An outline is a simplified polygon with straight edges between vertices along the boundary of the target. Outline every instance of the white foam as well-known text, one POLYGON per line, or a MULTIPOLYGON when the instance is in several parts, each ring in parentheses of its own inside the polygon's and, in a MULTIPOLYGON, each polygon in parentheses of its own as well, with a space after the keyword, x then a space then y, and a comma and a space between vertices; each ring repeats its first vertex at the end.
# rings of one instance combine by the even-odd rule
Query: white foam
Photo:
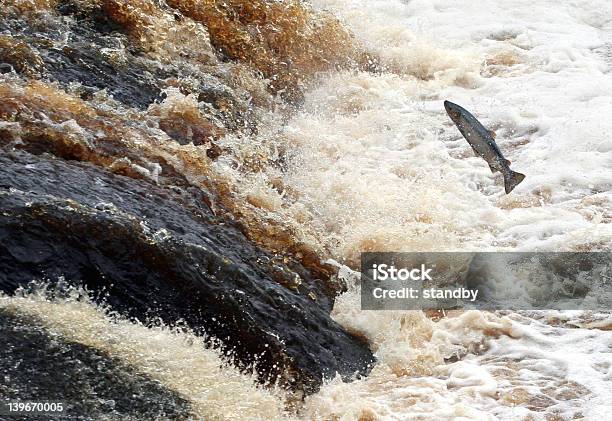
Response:
POLYGON ((106 352, 114 358, 120 359, 142 373, 189 400, 193 413, 188 415, 196 419, 233 420, 285 420, 292 419, 284 409, 285 397, 281 391, 256 387, 255 378, 239 373, 236 369, 225 364, 217 351, 206 348, 203 338, 187 331, 168 327, 162 324, 149 327, 108 313, 104 308, 94 304, 84 290, 73 289, 65 298, 52 298, 42 283, 33 292, 10 297, 0 294, 0 309, 22 316, 32 317, 54 335, 65 341, 79 343, 106 352))
MULTIPOLYGON (((562 7, 551 1, 466 2, 414 0, 409 2, 389 0, 315 0, 316 7, 329 9, 345 22, 367 48, 379 55, 392 74, 336 74, 310 93, 303 113, 288 124, 296 159, 285 177, 289 185, 303 193, 299 200, 326 222, 325 232, 334 234, 334 246, 326 249, 338 260, 354 263, 354 253, 363 249, 426 250, 609 250, 612 243, 611 215, 612 183, 612 80, 608 49, 612 39, 612 7, 609 2, 573 2, 562 7), (510 196, 503 194, 499 177, 492 176, 483 161, 475 157, 442 110, 444 98, 463 105, 496 133, 499 147, 512 162, 512 168, 528 175, 510 196)), ((554 312, 504 318, 475 311, 434 322, 417 313, 359 311, 358 282, 352 281, 353 287, 337 300, 333 317, 346 328, 367 338, 380 361, 368 378, 349 384, 334 380, 307 401, 304 414, 309 418, 368 419, 535 419, 566 418, 604 419, 610 411, 611 332, 584 329, 588 326, 609 328, 609 315, 593 323, 576 322, 583 330, 554 322, 570 313, 554 312), (461 359, 453 364, 445 361, 453 354, 461 359)))
MULTIPOLYGON (((298 238, 324 255, 356 267, 357 253, 363 250, 475 250, 505 248, 516 250, 602 250, 612 244, 612 193, 612 119, 612 82, 606 57, 596 51, 611 41, 610 24, 601 21, 584 2, 561 8, 548 1, 456 4, 450 1, 344 0, 318 0, 313 3, 338 15, 368 49, 379 55, 387 71, 380 74, 347 72, 327 75, 307 95, 303 109, 279 130, 275 127, 248 142, 228 136, 224 142, 239 155, 270 156, 273 163, 281 150, 285 168, 271 165, 247 176, 231 162, 217 167, 235 182, 239 191, 272 220, 284 223, 298 238), (528 176, 510 195, 504 195, 501 174, 492 175, 484 160, 476 157, 443 110, 443 99, 451 99, 474 113, 486 126, 497 131, 497 142, 514 169, 528 176), (281 180, 284 190, 270 187, 281 180)), ((598 2, 602 10, 611 10, 607 2, 598 2)))

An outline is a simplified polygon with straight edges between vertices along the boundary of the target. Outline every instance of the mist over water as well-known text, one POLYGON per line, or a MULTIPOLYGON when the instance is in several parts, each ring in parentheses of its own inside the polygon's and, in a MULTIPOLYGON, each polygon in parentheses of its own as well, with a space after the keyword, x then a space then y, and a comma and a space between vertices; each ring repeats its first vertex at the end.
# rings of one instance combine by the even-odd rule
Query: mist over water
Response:
MULTIPOLYGON (((329 11, 351 30, 364 49, 380 59, 380 71, 350 70, 320 71, 295 114, 278 109, 257 115, 263 123, 256 134, 222 133, 217 142, 227 153, 209 165, 191 164, 205 159, 190 146, 155 146, 191 179, 205 176, 224 185, 244 216, 277 230, 339 269, 338 277, 350 287, 337 299, 331 316, 350 332, 366 339, 378 360, 370 376, 346 383, 338 376, 302 402, 288 393, 254 387, 254 379, 224 364, 221 355, 203 348, 196 335, 161 327, 153 328, 109 316, 105 309, 83 298, 52 299, 43 293, 0 298, 1 310, 36 318, 41 326, 65 339, 101 349, 140 369, 187 400, 195 419, 410 420, 528 420, 605 419, 612 409, 612 322, 609 315, 578 312, 451 312, 441 319, 419 312, 361 312, 357 269, 361 251, 609 251, 612 239, 612 5, 607 1, 576 1, 562 5, 549 0, 494 2, 367 0, 312 0, 314 8, 329 11), (501 175, 493 175, 484 161, 475 155, 448 117, 441 103, 448 99, 466 108, 497 134, 496 141, 513 168, 527 177, 509 196, 504 193, 501 175)), ((149 112, 168 119, 190 116, 191 98, 169 88, 164 104, 149 112)))

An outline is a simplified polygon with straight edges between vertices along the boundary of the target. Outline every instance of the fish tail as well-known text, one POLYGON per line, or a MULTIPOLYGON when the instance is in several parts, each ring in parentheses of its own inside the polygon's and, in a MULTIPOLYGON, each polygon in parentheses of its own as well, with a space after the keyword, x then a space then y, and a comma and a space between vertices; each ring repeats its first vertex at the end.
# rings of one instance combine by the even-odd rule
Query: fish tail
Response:
POLYGON ((507 170, 509 171, 504 173, 504 177, 505 191, 507 195, 520 183, 524 180, 525 176, 524 174, 512 171, 513 170, 507 170))

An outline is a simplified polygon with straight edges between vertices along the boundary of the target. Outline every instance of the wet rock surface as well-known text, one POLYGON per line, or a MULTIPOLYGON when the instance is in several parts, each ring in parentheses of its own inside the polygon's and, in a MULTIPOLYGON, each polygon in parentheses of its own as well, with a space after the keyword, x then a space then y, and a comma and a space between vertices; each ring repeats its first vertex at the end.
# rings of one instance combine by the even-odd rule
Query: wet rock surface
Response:
MULTIPOLYGON (((143 110, 156 103, 162 102, 167 96, 164 91, 169 88, 179 89, 184 95, 193 94, 207 120, 199 123, 221 129, 236 130, 251 125, 250 94, 233 83, 232 76, 233 66, 220 63, 204 38, 192 44, 185 42, 185 51, 177 51, 181 60, 174 60, 169 52, 151 52, 151 48, 133 41, 134 34, 102 5, 93 3, 85 8, 86 2, 61 1, 51 10, 41 10, 37 16, 23 14, 9 8, 0 12, 0 73, 15 73, 21 77, 58 83, 65 89, 78 93, 83 100, 91 100, 97 93, 102 92, 127 107, 143 110)), ((181 143, 192 140, 173 136, 174 131, 168 131, 169 135, 181 143)), ((170 45, 160 40, 157 44, 170 45)), ((194 39, 199 34, 191 34, 194 39)))
POLYGON ((206 204, 206 192, 197 188, 160 187, 146 181, 110 173, 87 163, 62 160, 47 154, 33 155, 7 146, 0 155, 0 288, 8 294, 36 279, 56 280, 60 277, 95 291, 104 291, 108 305, 123 314, 143 320, 156 316, 171 324, 181 319, 197 331, 204 331, 219 342, 239 367, 245 368, 254 365, 263 380, 280 380, 284 384, 310 392, 317 389, 322 379, 338 372, 347 378, 357 372, 366 373, 373 357, 366 345, 346 332, 329 317, 333 296, 325 283, 295 261, 266 252, 249 241, 231 220, 214 215, 206 204))
MULTIPOLYGON (((46 31, 41 34, 40 28, 34 27, 28 20, 22 19, 4 20, 0 25, 0 29, 16 34, 12 43, 30 45, 30 55, 36 54, 38 63, 37 69, 41 76, 66 84, 77 82, 83 85, 83 97, 98 90, 105 89, 118 100, 130 106, 145 108, 159 96, 161 91, 154 77, 169 77, 168 73, 159 68, 156 75, 148 72, 147 64, 153 68, 144 58, 140 58, 125 49, 127 42, 126 36, 120 32, 112 32, 111 24, 97 23, 92 19, 67 16, 63 18, 57 17, 45 27, 46 31), (42 34, 48 35, 43 39, 42 34)), ((33 72, 27 64, 19 65, 19 60, 17 56, 13 60, 16 64, 17 73, 33 72)), ((24 59, 29 58, 22 52, 24 59)))
POLYGON ((303 92, 319 72, 357 66, 365 58, 349 33, 330 15, 314 11, 303 2, 249 1, 212 2, 129 0, 11 0, 0 7, 0 290, 10 294, 34 280, 83 285, 101 297, 111 310, 145 321, 158 316, 167 324, 183 321, 196 332, 209 334, 211 346, 220 346, 239 368, 258 371, 262 382, 275 381, 308 392, 316 390, 324 377, 367 372, 373 357, 366 344, 345 332, 329 315, 335 295, 343 289, 316 251, 302 242, 282 222, 263 218, 261 211, 233 189, 231 176, 215 168, 218 161, 230 162, 246 175, 270 163, 252 138, 264 124, 285 119, 298 105, 303 92), (231 148, 223 139, 231 136, 231 148))
POLYGON ((4 342, 0 350, 0 370, 3 374, 0 378, 0 401, 38 401, 62 402, 65 406, 61 416, 49 414, 28 416, 28 420, 73 419, 85 420, 105 418, 110 419, 188 419, 190 404, 177 393, 167 389, 123 362, 101 351, 76 343, 65 342, 37 325, 35 321, 0 309, 0 336, 4 342))
MULTIPOLYGON (((270 218, 265 202, 253 200, 240 189, 241 180, 252 179, 269 166, 284 172, 290 148, 272 146, 283 125, 299 107, 305 91, 326 71, 367 69, 376 62, 334 16, 299 0, 280 2, 272 0, 193 1, 117 0, 9 0, 0 10, 0 143, 23 142, 20 147, 34 153, 48 152, 61 158, 83 160, 133 178, 148 177, 167 185, 167 178, 182 178, 192 185, 205 184, 205 189, 216 194, 216 210, 230 213, 240 221, 242 231, 253 241, 270 251, 293 254, 307 267, 331 275, 335 269, 320 263, 327 252, 301 237, 302 228, 280 218, 270 218), (211 168, 217 159, 225 168, 211 168)), ((276 176, 267 181, 280 195, 299 193, 286 191, 276 176)))

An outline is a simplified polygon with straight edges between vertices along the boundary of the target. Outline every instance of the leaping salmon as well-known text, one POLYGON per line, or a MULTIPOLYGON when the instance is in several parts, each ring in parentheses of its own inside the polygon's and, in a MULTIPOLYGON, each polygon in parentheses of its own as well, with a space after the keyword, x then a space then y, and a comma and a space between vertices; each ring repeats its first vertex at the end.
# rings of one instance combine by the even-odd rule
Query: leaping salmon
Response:
POLYGON ((461 133, 471 146, 475 153, 484 159, 488 164, 493 173, 497 171, 501 172, 504 178, 505 191, 508 195, 525 177, 525 175, 511 170, 509 166, 511 162, 505 158, 499 149, 494 139, 495 135, 493 131, 488 130, 469 112, 462 107, 449 101, 444 101, 444 106, 449 116, 461 133))

